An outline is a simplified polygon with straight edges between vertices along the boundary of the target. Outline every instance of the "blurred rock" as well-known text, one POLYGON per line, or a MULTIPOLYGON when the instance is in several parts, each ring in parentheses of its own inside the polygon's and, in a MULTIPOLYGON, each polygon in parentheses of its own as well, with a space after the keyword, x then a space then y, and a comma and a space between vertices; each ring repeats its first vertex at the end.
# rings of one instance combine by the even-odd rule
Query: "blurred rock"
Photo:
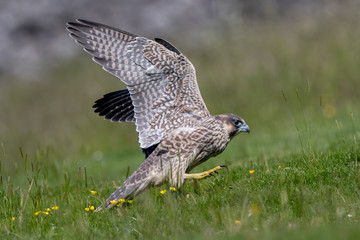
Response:
POLYGON ((253 18, 260 19, 268 15, 285 15, 292 9, 300 9, 303 13, 307 9, 317 9, 322 1, 317 4, 310 0, 297 1, 283 0, 244 0, 240 1, 230 0, 226 1, 216 0, 180 0, 176 1, 158 0, 151 1, 141 0, 123 1, 109 0, 99 1, 77 0, 13 0, 9 1, 1 0, 0 5, 0 76, 14 76, 18 79, 30 80, 38 78, 41 73, 78 54, 81 48, 69 39, 64 23, 80 18, 96 21, 121 28, 132 32, 151 37, 168 35, 173 39, 178 35, 187 36, 195 38, 194 42, 201 43, 201 41, 196 41, 196 36, 201 38, 201 32, 209 32, 223 28, 235 22, 239 22, 245 18, 253 18))

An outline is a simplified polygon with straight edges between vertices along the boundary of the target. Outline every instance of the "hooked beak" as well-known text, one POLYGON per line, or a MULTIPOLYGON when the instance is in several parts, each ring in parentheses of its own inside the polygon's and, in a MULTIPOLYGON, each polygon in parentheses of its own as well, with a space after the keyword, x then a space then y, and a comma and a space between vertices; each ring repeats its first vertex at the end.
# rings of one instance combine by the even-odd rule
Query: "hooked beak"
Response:
POLYGON ((243 123, 239 130, 241 131, 239 132, 245 132, 250 133, 250 129, 248 125, 245 123, 243 123))

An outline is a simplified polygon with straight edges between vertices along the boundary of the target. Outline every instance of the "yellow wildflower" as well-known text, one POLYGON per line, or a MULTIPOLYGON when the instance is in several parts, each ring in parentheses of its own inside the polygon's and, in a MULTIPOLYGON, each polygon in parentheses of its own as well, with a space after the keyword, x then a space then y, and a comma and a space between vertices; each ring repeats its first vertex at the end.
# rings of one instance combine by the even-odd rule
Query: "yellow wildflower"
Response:
POLYGON ((83 210, 88 211, 90 210, 89 207, 87 207, 83 210))
POLYGON ((54 206, 52 207, 51 208, 51 209, 56 211, 57 210, 60 208, 58 206, 54 206))
POLYGON ((114 205, 118 202, 115 200, 111 200, 110 203, 114 205))
POLYGON ((255 170, 250 170, 249 172, 250 174, 254 174, 255 172, 255 170))
POLYGON ((115 206, 120 207, 121 205, 121 203, 119 203, 115 206))
POLYGON ((119 203, 125 203, 126 201, 126 200, 122 198, 122 199, 119 200, 119 203))
POLYGON ((240 223, 240 220, 235 220, 235 223, 238 224, 240 223))
POLYGON ((280 166, 279 164, 278 169, 281 169, 281 165, 280 166))
POLYGON ((164 195, 167 191, 166 189, 162 190, 159 192, 164 195))
POLYGON ((50 208, 46 208, 45 211, 47 212, 51 212, 51 209, 50 208))
POLYGON ((13 221, 17 218, 13 216, 11 219, 13 221))
POLYGON ((42 213, 42 211, 38 211, 34 213, 35 216, 40 215, 38 214, 42 213))
POLYGON ((133 203, 133 200, 128 200, 128 203, 131 204, 133 203))
POLYGON ((43 211, 41 212, 45 215, 49 215, 49 212, 45 211, 43 211))
POLYGON ((170 187, 170 190, 174 192, 176 191, 176 188, 174 187, 170 187))
POLYGON ((94 206, 90 206, 89 209, 92 211, 95 209, 94 206))
POLYGON ((90 190, 90 193, 93 195, 95 195, 97 192, 98 191, 90 190))

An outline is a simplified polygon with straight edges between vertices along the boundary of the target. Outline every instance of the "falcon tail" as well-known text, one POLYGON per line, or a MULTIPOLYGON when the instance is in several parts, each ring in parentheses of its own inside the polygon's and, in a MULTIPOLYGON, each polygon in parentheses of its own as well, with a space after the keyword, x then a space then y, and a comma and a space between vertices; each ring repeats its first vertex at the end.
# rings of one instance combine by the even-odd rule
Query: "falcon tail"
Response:
POLYGON ((114 206, 120 202, 122 198, 123 199, 128 199, 131 194, 131 193, 136 192, 140 185, 140 184, 137 186, 133 186, 132 190, 131 188, 130 194, 126 194, 126 192, 128 189, 123 185, 119 187, 116 191, 111 194, 106 201, 106 202, 101 205, 95 210, 96 212, 100 211, 105 208, 110 208, 114 206))
POLYGON ((157 160, 158 156, 152 155, 144 161, 139 167, 129 178, 108 197, 105 203, 98 207, 95 211, 99 211, 105 208, 110 208, 118 204, 121 199, 130 199, 134 196, 137 195, 154 183, 154 177, 157 177, 156 174, 157 171, 154 168, 154 163, 153 165, 154 160, 157 160))

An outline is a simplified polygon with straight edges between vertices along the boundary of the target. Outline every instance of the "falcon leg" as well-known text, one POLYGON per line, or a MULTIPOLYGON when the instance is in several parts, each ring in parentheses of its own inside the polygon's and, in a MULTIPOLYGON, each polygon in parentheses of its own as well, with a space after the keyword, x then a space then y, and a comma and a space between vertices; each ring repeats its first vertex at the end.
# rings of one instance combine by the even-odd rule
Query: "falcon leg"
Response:
POLYGON ((185 172, 184 178, 187 179, 191 179, 198 180, 203 179, 207 177, 215 175, 213 174, 218 172, 217 171, 217 170, 221 170, 223 167, 227 167, 225 165, 221 165, 207 171, 201 172, 202 173, 198 173, 186 174, 185 172))

